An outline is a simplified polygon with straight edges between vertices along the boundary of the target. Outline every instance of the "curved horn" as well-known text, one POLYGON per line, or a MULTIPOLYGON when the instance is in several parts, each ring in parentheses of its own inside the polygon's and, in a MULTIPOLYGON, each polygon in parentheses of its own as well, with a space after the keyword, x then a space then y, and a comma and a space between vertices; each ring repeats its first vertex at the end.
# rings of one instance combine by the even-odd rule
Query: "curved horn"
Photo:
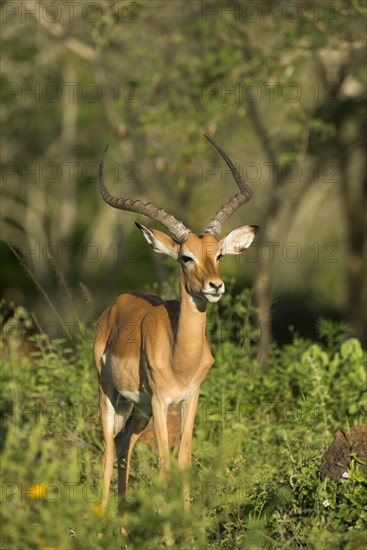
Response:
POLYGON ((127 198, 121 198, 111 195, 107 188, 104 180, 103 169, 104 156, 109 146, 107 145, 101 157, 99 165, 99 190, 104 201, 109 205, 115 208, 138 213, 144 215, 165 225, 170 232, 175 236, 179 243, 183 243, 191 232, 183 223, 167 213, 161 208, 158 209, 150 203, 145 203, 140 200, 134 200, 127 198))
POLYGON ((205 135, 204 136, 218 151, 230 169, 233 176, 241 192, 233 196, 228 202, 221 206, 221 207, 204 230, 205 233, 209 233, 216 237, 218 236, 224 224, 237 209, 247 203, 252 198, 252 189, 245 181, 232 162, 226 154, 212 139, 205 135))

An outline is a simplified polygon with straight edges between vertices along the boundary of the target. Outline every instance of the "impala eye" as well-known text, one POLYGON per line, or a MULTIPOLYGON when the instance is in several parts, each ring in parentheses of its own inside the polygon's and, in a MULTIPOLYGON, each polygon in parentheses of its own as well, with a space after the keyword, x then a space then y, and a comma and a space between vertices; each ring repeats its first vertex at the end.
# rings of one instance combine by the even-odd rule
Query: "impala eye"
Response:
POLYGON ((182 254, 181 259, 185 264, 190 262, 194 261, 193 258, 190 257, 185 255, 183 255, 182 254))
POLYGON ((223 257, 223 254, 219 254, 216 259, 218 260, 216 261, 220 261, 223 257))

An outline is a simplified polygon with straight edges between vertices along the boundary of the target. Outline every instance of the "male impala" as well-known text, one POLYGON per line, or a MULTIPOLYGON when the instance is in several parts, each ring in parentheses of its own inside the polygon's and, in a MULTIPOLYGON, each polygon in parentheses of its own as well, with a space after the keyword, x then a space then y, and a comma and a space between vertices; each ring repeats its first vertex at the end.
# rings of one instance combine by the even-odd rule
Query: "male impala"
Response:
MULTIPOLYGON (((226 289, 218 271, 218 260, 222 255, 242 253, 253 242, 258 226, 249 225, 233 230, 224 238, 217 240, 223 225, 236 210, 250 200, 252 192, 224 151, 209 138, 205 136, 217 149, 229 167, 240 191, 221 207, 201 235, 197 236, 172 216, 148 203, 112 196, 106 188, 103 173, 103 154, 99 167, 99 189, 104 201, 112 207, 142 214, 165 225, 173 236, 136 224, 153 250, 173 257, 180 265, 181 302, 173 300, 165 301, 155 296, 137 293, 123 294, 101 316, 98 323, 94 349, 95 360, 99 378, 100 408, 104 439, 104 487, 103 506, 107 504, 114 459, 113 445, 115 440, 118 462, 118 492, 121 497, 127 492, 130 460, 133 448, 152 416, 158 449, 161 475, 165 478, 169 465, 169 447, 167 431, 167 410, 170 405, 181 404, 181 435, 178 460, 181 470, 191 465, 192 434, 200 387, 214 360, 205 337, 206 302, 218 302, 226 289)), ((185 486, 185 507, 189 506, 189 488, 185 486)))

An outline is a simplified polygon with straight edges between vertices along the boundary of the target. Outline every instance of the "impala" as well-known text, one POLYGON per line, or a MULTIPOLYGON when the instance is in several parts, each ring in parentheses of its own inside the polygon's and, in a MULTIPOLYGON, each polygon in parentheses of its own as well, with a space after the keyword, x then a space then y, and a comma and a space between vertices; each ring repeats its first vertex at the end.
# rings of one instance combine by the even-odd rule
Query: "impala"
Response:
MULTIPOLYGON (((178 458, 180 470, 188 468, 191 463, 193 428, 200 387, 214 361, 205 336, 207 302, 218 302, 226 289, 218 271, 218 260, 226 254, 239 254, 249 247, 259 226, 249 225, 232 230, 226 237, 217 240, 222 226, 236 210, 250 200, 252 191, 223 150, 209 137, 205 136, 219 152, 228 166, 240 190, 214 216, 201 235, 194 234, 182 223, 164 211, 142 201, 112 196, 105 185, 103 170, 104 150, 99 167, 99 190, 105 202, 112 207, 144 215, 163 224, 172 235, 135 223, 155 252, 173 257, 179 264, 181 301, 165 301, 153 295, 136 293, 122 294, 100 317, 95 338, 94 353, 99 382, 100 411, 104 438, 104 478, 103 507, 107 504, 114 461, 114 442, 116 447, 118 463, 118 493, 121 498, 127 492, 130 460, 134 445, 153 416, 154 436, 157 442, 161 476, 165 480, 169 465, 169 445, 167 431, 167 412, 170 405, 181 405, 181 434, 178 458)), ((189 507, 189 487, 184 485, 185 508, 189 507)))

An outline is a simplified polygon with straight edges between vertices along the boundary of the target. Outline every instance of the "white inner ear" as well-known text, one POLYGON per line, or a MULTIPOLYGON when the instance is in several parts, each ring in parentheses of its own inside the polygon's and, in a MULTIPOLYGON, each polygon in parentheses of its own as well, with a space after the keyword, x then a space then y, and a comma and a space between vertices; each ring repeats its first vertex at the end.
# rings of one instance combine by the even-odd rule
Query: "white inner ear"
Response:
POLYGON ((178 258, 178 251, 179 245, 168 235, 159 231, 153 231, 146 227, 141 224, 140 223, 139 227, 148 243, 152 248, 155 252, 159 253, 166 254, 176 259, 178 258))
POLYGON ((154 245, 154 236, 151 230, 141 224, 140 223, 139 227, 143 234, 149 245, 153 247, 154 245))
POLYGON ((252 226, 248 225, 233 230, 225 237, 221 240, 219 245, 220 253, 224 255, 229 254, 238 254, 242 252, 251 245, 255 237, 256 233, 257 227, 252 226))

